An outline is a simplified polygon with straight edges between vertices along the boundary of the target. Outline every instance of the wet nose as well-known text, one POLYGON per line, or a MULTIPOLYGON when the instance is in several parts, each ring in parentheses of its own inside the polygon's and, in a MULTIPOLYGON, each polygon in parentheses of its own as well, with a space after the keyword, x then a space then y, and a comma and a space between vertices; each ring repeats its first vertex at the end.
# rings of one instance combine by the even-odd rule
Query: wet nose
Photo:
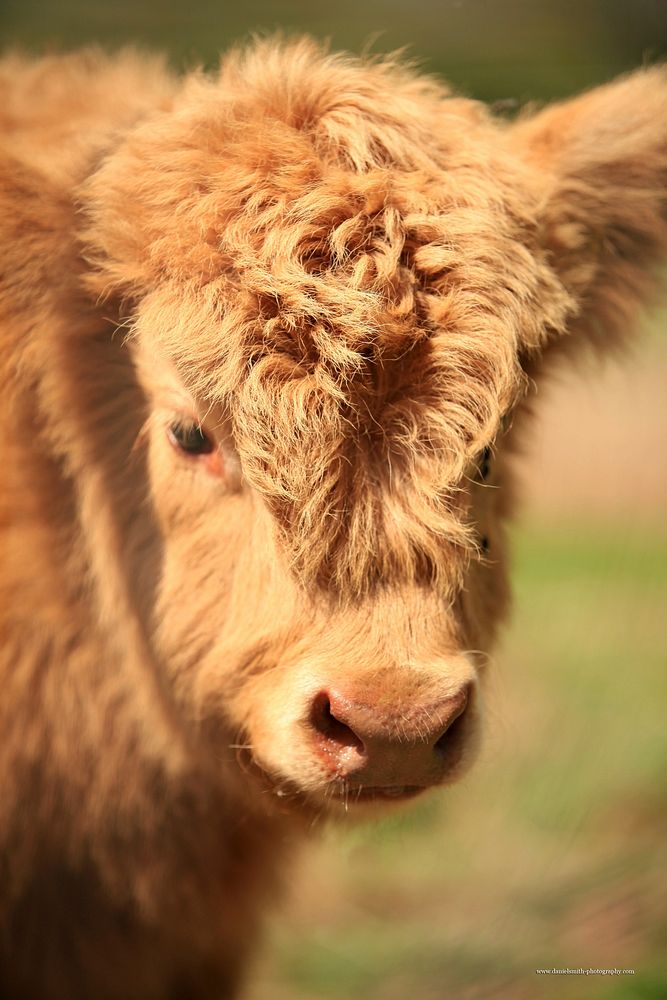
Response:
POLYGON ((466 684, 457 690, 426 704, 410 705, 364 702, 335 689, 320 691, 313 700, 309 719, 312 738, 321 757, 334 777, 346 779, 351 787, 371 786, 388 789, 422 788, 442 781, 460 759, 465 741, 465 724, 471 698, 471 684, 466 684))

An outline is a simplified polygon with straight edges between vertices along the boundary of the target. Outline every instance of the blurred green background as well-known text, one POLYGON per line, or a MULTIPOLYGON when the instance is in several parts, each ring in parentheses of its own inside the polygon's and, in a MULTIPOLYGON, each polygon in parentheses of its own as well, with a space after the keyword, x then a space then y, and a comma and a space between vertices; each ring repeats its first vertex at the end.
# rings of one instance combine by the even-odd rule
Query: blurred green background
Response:
POLYGON ((311 0, 246 0, 240 4, 222 0, 1 0, 0 5, 0 31, 5 45, 17 43, 32 48, 66 48, 97 40, 111 47, 131 42, 167 51, 175 65, 214 64, 222 48, 254 31, 306 32, 331 41, 334 47, 354 50, 389 51, 406 47, 410 55, 418 58, 426 70, 443 74, 459 88, 484 100, 543 98, 570 93, 667 53, 667 6, 664 0, 393 0, 337 0, 332 4, 311 0))
MULTIPOLYGON (((557 379, 546 392, 525 459, 525 512, 515 532, 515 616, 491 669, 488 702, 490 730, 482 760, 463 785, 383 823, 333 831, 293 870, 291 902, 271 925, 267 952, 256 970, 249 1000, 483 1000, 530 1000, 541 997, 657 1000, 667 996, 667 646, 667 461, 667 312, 653 317, 634 355, 606 372, 587 371, 557 379), (536 968, 634 968, 634 976, 536 976, 536 968)), ((168 52, 174 65, 215 64, 219 50, 254 31, 309 32, 341 48, 379 52, 403 48, 428 71, 443 74, 457 87, 486 101, 539 100, 566 95, 667 55, 667 0, 509 0, 340 0, 330 5, 294 0, 233 4, 210 0, 115 0, 3 0, 0 7, 2 45, 49 51, 96 41, 113 48, 128 42, 168 52)))

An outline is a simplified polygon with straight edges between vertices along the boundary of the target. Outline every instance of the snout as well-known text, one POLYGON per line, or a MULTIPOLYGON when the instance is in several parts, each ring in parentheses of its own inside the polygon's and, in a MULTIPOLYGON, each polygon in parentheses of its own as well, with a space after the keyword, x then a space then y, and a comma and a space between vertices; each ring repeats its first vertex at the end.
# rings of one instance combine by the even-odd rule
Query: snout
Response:
POLYGON ((318 815, 366 802, 385 805, 408 799, 434 786, 450 785, 461 778, 476 757, 481 729, 481 677, 477 662, 470 653, 454 650, 399 662, 384 649, 364 651, 365 669, 350 669, 350 658, 362 659, 358 649, 350 644, 302 658, 279 672, 259 673, 253 695, 254 711, 243 731, 249 754, 258 776, 280 801, 280 810, 308 811, 312 806, 318 815))
POLYGON ((308 738, 330 778, 330 790, 350 800, 408 798, 431 786, 452 780, 471 741, 474 689, 470 682, 442 696, 407 705, 398 701, 394 705, 379 693, 377 697, 365 699, 339 688, 330 688, 319 691, 313 699, 308 720, 308 738))

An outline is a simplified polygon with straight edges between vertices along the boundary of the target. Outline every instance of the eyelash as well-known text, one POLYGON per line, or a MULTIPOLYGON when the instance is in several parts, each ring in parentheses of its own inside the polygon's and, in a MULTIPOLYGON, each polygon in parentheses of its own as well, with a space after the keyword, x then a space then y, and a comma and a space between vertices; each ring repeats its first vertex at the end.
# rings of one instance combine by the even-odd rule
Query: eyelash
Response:
POLYGON ((197 421, 179 418, 173 421, 167 428, 167 437, 174 448, 182 454, 192 459, 205 455, 211 454, 215 449, 215 443, 197 421))

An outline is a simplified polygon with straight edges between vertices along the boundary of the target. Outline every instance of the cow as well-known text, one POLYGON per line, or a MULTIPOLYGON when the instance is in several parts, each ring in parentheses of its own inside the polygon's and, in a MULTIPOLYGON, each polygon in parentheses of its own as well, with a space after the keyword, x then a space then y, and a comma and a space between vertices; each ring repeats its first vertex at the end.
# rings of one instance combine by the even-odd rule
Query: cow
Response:
POLYGON ((0 601, 0 873, 0 990, 13 1000, 208 1000, 237 997, 266 912, 278 896, 291 853, 311 829, 330 819, 380 814, 466 774, 480 743, 487 658, 508 608, 506 525, 514 507, 512 453, 530 414, 531 392, 557 363, 621 346, 652 294, 667 245, 667 71, 653 66, 558 104, 526 110, 510 121, 392 59, 362 59, 331 53, 314 41, 267 39, 231 51, 216 73, 172 74, 159 59, 132 51, 27 57, 10 53, 0 64, 0 283, 2 475, 0 601))

